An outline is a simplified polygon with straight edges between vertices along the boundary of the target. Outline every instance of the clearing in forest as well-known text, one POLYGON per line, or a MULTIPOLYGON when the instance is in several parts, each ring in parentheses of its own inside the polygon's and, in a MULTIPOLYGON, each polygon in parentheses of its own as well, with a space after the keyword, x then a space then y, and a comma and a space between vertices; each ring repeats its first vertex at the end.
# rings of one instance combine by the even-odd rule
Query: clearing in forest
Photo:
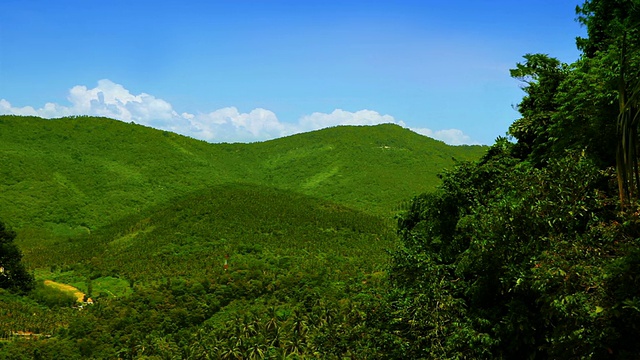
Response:
POLYGON ((76 298, 78 302, 83 302, 85 294, 75 287, 71 286, 71 285, 55 282, 51 280, 45 280, 44 283, 47 286, 53 287, 63 291, 72 293, 76 298))

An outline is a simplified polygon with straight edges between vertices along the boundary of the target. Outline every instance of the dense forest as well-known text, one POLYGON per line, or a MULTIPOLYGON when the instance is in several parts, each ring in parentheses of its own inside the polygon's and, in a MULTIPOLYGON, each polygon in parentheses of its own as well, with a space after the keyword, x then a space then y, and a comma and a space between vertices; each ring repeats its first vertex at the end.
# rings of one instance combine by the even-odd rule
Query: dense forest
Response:
MULTIPOLYGON (((389 251, 399 246, 391 215, 408 206, 411 194, 436 188, 438 172, 458 161, 478 159, 488 148, 481 146, 450 146, 391 124, 366 127, 341 126, 255 144, 211 144, 166 132, 105 118, 73 117, 50 120, 31 117, 0 116, 0 156, 4 164, 0 181, 0 214, 7 225, 3 240, 11 248, 10 263, 0 260, 13 279, 21 268, 23 278, 0 292, 0 358, 283 358, 364 356, 364 350, 353 349, 354 340, 370 347, 363 322, 369 301, 379 301, 389 262, 389 251)), ((378 354, 374 347, 367 353, 378 354)))
POLYGON ((511 73, 522 81, 525 95, 518 107, 522 117, 509 126, 510 139, 500 138, 478 163, 462 164, 444 174, 438 191, 417 197, 409 210, 399 218, 399 231, 404 247, 394 254, 389 276, 392 290, 388 303, 386 329, 400 351, 391 357, 430 358, 554 358, 571 359, 638 358, 640 354, 639 334, 640 296, 640 272, 637 150, 640 80, 640 4, 636 1, 589 0, 577 9, 578 19, 587 29, 588 37, 576 40, 582 55, 574 64, 564 64, 544 54, 527 54, 511 73))
MULTIPOLYGON (((489 148, 446 149, 434 143, 419 151, 422 140, 393 126, 378 128, 386 137, 354 128, 330 129, 332 136, 349 133, 344 142, 330 142, 323 131, 305 137, 242 145, 224 144, 214 150, 209 145, 169 134, 150 132, 130 124, 118 124, 117 131, 149 134, 147 146, 169 145, 125 160, 78 152, 65 131, 56 132, 55 123, 83 132, 84 121, 108 128, 115 122, 102 119, 62 119, 56 120, 0 118, 0 126, 14 126, 21 121, 31 121, 49 129, 26 134, 19 146, 33 146, 42 157, 31 157, 0 147, 4 166, 1 200, 5 222, 0 231, 0 357, 11 359, 85 358, 160 359, 490 359, 637 359, 640 355, 640 171, 638 165, 638 123, 640 112, 640 3, 635 0, 587 0, 577 8, 578 21, 586 27, 588 37, 576 39, 582 57, 570 65, 544 54, 527 54, 510 74, 521 81, 525 95, 518 106, 521 117, 489 148), (438 186, 424 163, 413 157, 428 153, 440 172, 438 186), (84 294, 81 300, 43 280, 72 285, 84 294), (420 194, 405 202, 414 186, 416 177, 425 178, 420 194), (45 162, 52 154, 63 170, 48 172, 45 162), (56 146, 74 146, 62 153, 43 145, 60 136, 56 146), (91 177, 79 177, 74 166, 89 166, 91 177), (140 156, 161 153, 166 166, 140 156), (26 163, 30 165, 29 179, 17 175, 26 163), (364 144, 358 151, 336 152, 353 144, 364 144), (385 164, 394 164, 394 174, 384 175, 385 164), (43 206, 36 211, 24 204, 35 201, 43 206), (396 212, 394 225, 388 215, 396 212)), ((91 141, 101 155, 131 145, 91 141)))

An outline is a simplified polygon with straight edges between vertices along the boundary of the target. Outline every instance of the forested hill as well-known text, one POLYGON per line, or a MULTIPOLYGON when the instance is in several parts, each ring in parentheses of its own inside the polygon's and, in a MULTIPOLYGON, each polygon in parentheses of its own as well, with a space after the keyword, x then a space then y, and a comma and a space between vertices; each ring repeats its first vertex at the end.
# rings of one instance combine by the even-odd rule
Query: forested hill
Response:
POLYGON ((0 225, 0 354, 0 358, 22 359, 37 358, 193 358, 342 358, 352 353, 375 359, 379 353, 375 339, 380 330, 362 325, 367 313, 383 299, 376 292, 384 287, 390 251, 399 245, 389 217, 418 193, 434 189, 440 180, 436 175, 459 160, 479 159, 487 148, 479 146, 450 146, 394 125, 336 127, 254 144, 212 144, 167 132, 105 118, 82 117, 51 120, 29 117, 0 116, 0 225), (93 298, 94 306, 78 302, 78 295, 93 298))
POLYGON ((153 205, 165 203, 188 193, 215 185, 238 182, 273 186, 322 198, 377 214, 391 214, 394 207, 418 193, 433 189, 439 181, 436 176, 442 169, 453 165, 453 159, 462 160, 478 159, 486 148, 478 146, 450 146, 394 125, 336 127, 260 143, 246 144, 212 144, 168 132, 105 118, 75 117, 50 120, 33 117, 0 116, 0 217, 16 228, 47 228, 59 232, 81 232, 99 227, 153 205))
POLYGON ((517 107, 521 116, 492 147, 450 147, 393 125, 333 128, 256 144, 210 144, 109 119, 81 118, 52 120, 0 116, 0 215, 20 231, 16 243, 24 248, 27 267, 35 268, 36 285, 24 268, 13 240, 17 235, 0 225, 0 350, 0 358, 21 359, 44 358, 333 359, 640 359, 640 136, 640 5, 632 0, 585 0, 576 11, 589 36, 576 41, 582 57, 568 65, 546 54, 526 54, 510 73, 523 82, 524 97, 517 107), (66 283, 96 297, 96 304, 81 311, 70 308, 77 300, 43 284, 42 279, 66 283), (382 216, 411 196, 394 230, 382 216), (20 340, 25 330, 39 334, 39 340, 20 340), (477 161, 453 163, 452 157, 477 161))

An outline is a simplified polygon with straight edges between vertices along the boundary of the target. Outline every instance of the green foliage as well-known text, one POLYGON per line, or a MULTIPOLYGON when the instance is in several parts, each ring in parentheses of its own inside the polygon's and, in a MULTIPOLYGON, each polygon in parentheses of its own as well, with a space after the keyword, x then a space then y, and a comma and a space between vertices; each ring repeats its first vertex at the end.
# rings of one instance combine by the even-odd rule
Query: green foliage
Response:
POLYGON ((377 357, 376 339, 387 337, 377 328, 366 324, 380 321, 389 250, 397 244, 387 216, 410 195, 433 187, 439 180, 434 174, 453 163, 452 156, 463 159, 476 158, 485 150, 481 147, 451 147, 392 125, 369 127, 339 127, 257 144, 209 144, 173 134, 107 119, 82 117, 47 120, 37 118, 1 116, 0 156, 6 165, 0 171, 0 210, 19 225, 18 242, 37 278, 71 285, 92 296, 97 304, 71 309, 72 297, 39 284, 30 297, 18 298, 5 294, 0 304, 2 346, 0 358, 47 357, 56 350, 68 358, 229 358, 310 358, 377 357), (16 331, 36 333, 40 341, 21 341, 16 331))
POLYGON ((421 192, 432 190, 439 183, 437 175, 443 169, 454 165, 454 160, 476 160, 486 151, 486 147, 472 146, 449 146, 439 141, 427 138, 392 124, 385 124, 367 128, 348 126, 341 126, 292 136, 252 145, 260 156, 265 159, 262 182, 270 186, 291 190, 333 201, 351 207, 386 216, 393 214, 392 209, 401 202, 421 192))
POLYGON ((577 43, 578 48, 582 51, 587 58, 596 57, 600 53, 609 51, 612 44, 618 40, 624 28, 634 23, 639 19, 640 5, 637 0, 586 0, 582 5, 577 7, 578 21, 587 28, 588 38, 578 38, 577 43))
POLYGON ((476 146, 453 147, 394 125, 383 125, 367 127, 337 127, 255 144, 211 144, 175 134, 104 118, 74 117, 49 120, 34 117, 0 116, 0 215, 14 224, 21 242, 24 234, 38 230, 37 238, 87 233, 148 208, 212 186, 230 183, 244 183, 276 187, 326 199, 344 205, 387 216, 392 213, 390 209, 417 193, 435 188, 438 181, 436 175, 443 167, 452 166, 454 157, 463 160, 477 159, 484 151, 484 147, 476 146))
POLYGON ((637 147, 640 90, 640 83, 637 78, 640 73, 640 57, 638 56, 640 47, 640 2, 633 0, 589 0, 577 9, 580 22, 586 26, 589 37, 585 39, 578 39, 578 46, 584 53, 584 60, 596 64, 601 73, 600 82, 606 84, 599 94, 615 93, 614 99, 618 107, 609 106, 605 114, 610 124, 614 123, 613 119, 617 119, 615 155, 620 199, 622 207, 637 199, 640 182, 637 147))
POLYGON ((76 299, 72 293, 67 292, 51 287, 44 285, 42 282, 38 282, 35 288, 31 293, 30 296, 38 302, 49 307, 71 307, 76 303, 76 299))
POLYGON ((638 38, 634 39, 634 32, 638 32, 637 28, 640 24, 639 18, 634 25, 630 25, 626 22, 621 34, 618 86, 619 112, 617 126, 618 134, 617 155, 616 160, 620 198, 623 205, 634 201, 638 198, 640 189, 640 173, 638 167, 638 155, 637 151, 638 143, 638 127, 640 119, 640 81, 637 76, 640 72, 637 53, 640 45, 638 38))
POLYGON ((616 278, 635 280, 635 252, 627 252, 627 244, 636 243, 636 230, 620 226, 612 196, 611 177, 601 172, 585 156, 573 155, 551 163, 543 169, 535 169, 524 163, 513 166, 513 158, 492 148, 489 155, 476 166, 461 166, 447 175, 440 192, 416 199, 412 208, 400 218, 400 230, 405 247, 395 254, 391 277, 398 290, 391 298, 395 308, 391 321, 393 331, 401 336, 404 351, 411 351, 412 357, 465 358, 501 357, 508 358, 600 358, 612 351, 618 354, 637 353, 636 342, 625 342, 629 334, 617 330, 622 327, 637 334, 631 302, 638 296, 638 287, 631 283, 622 285, 616 278), (489 182, 494 184, 494 191, 468 191, 467 179, 474 179, 473 189, 484 189, 489 182), (454 204, 441 211, 443 203, 454 204))
POLYGON ((639 273, 638 240, 640 236, 637 204, 621 209, 618 195, 632 194, 636 185, 627 183, 616 192, 614 170, 616 146, 622 144, 623 170, 631 183, 637 176, 637 116, 636 105, 638 69, 638 5, 635 1, 593 0, 578 8, 580 21, 588 27, 589 39, 578 40, 584 56, 574 64, 566 65, 545 55, 527 55, 525 63, 512 70, 512 75, 524 81, 526 94, 519 106, 522 116, 508 131, 517 141, 514 145, 500 138, 479 163, 461 164, 445 175, 439 191, 415 198, 408 211, 399 218, 399 233, 404 244, 394 255, 390 273, 393 289, 389 296, 389 316, 380 321, 386 331, 397 336, 385 339, 383 347, 390 349, 391 357, 432 358, 563 358, 572 359, 637 358, 640 350, 636 339, 640 333, 638 326, 639 273))
MULTIPOLYGON (((297 256, 305 255, 322 262, 348 263, 352 261, 367 264, 367 271, 382 270, 385 257, 384 249, 392 246, 391 233, 386 222, 378 218, 321 200, 264 187, 233 185, 217 187, 186 197, 179 201, 118 222, 111 226, 72 239, 53 244, 47 251, 46 263, 32 262, 41 266, 54 265, 61 270, 72 269, 92 279, 96 290, 105 276, 120 277, 146 282, 179 276, 219 273, 227 255, 233 268, 255 258, 268 265, 268 260, 291 267, 297 256)), ((76 285, 71 277, 65 281, 76 285)))
POLYGON ((31 290, 34 285, 34 280, 32 275, 27 272, 23 263, 21 262, 22 254, 14 242, 16 235, 13 231, 6 227, 4 223, 0 221, 0 289, 7 289, 24 292, 31 290))
POLYGON ((558 110, 554 115, 549 131, 553 134, 552 157, 564 157, 566 150, 583 151, 601 167, 613 166, 615 162, 616 124, 614 120, 618 110, 616 102, 617 90, 613 85, 614 73, 605 65, 612 59, 602 58, 590 58, 584 57, 569 66, 563 81, 559 85, 554 99, 558 105, 558 110))
POLYGON ((511 76, 518 79, 526 84, 522 89, 527 93, 517 108, 523 117, 512 124, 509 129, 509 134, 516 138, 518 142, 515 150, 520 157, 529 157, 537 164, 544 162, 544 155, 549 152, 549 148, 553 143, 554 138, 551 132, 553 119, 559 105, 556 100, 557 90, 566 75, 566 64, 562 64, 556 59, 540 54, 528 54, 523 57, 527 60, 524 64, 518 63, 516 68, 511 70, 511 76))
MULTIPOLYGON (((379 285, 388 257, 384 250, 395 246, 388 220, 380 219, 414 193, 435 187, 440 169, 453 163, 452 157, 464 159, 477 158, 485 149, 475 146, 452 147, 392 125, 369 127, 339 127, 256 144, 211 144, 144 127, 103 118, 77 117, 50 120, 28 117, 0 116, 0 213, 18 226, 18 244, 24 250, 26 263, 35 270, 39 280, 52 280, 77 287, 98 302, 75 315, 66 312, 66 298, 52 289, 38 287, 31 298, 35 303, 12 310, 5 334, 37 326, 29 314, 42 313, 57 320, 37 330, 54 337, 76 355, 113 358, 141 352, 136 347, 146 348, 145 356, 164 356, 175 351, 188 358, 184 351, 196 341, 189 332, 205 325, 218 328, 214 315, 226 320, 250 306, 259 315, 269 306, 293 308, 312 294, 325 303, 352 298, 367 284, 379 285), (37 312, 32 310, 37 303, 49 307, 37 312), (137 321, 132 328, 121 315, 137 321), (229 269, 224 271, 225 255, 229 255, 229 269)), ((324 345, 344 343, 333 350, 336 357, 351 350, 338 330, 322 339, 324 345)), ((15 341, 6 347, 9 354, 17 348, 24 354, 46 353, 44 345, 28 346, 15 341)), ((329 334, 327 328, 314 334, 329 334)), ((272 355, 285 352, 271 349, 272 355)))
MULTIPOLYGON (((17 220, 25 258, 40 279, 53 278, 92 293, 97 302, 78 311, 60 305, 40 288, 25 298, 3 290, 0 295, 1 358, 47 357, 56 352, 67 358, 113 358, 274 359, 278 358, 475 359, 489 358, 524 359, 633 359, 640 355, 640 207, 632 204, 621 211, 615 184, 616 120, 619 111, 634 107, 638 61, 637 4, 629 0, 587 0, 578 10, 579 21, 586 25, 589 37, 578 42, 585 56, 569 65, 543 54, 528 54, 511 74, 524 82, 525 96, 518 108, 523 116, 508 129, 515 142, 500 137, 479 161, 451 162, 451 156, 475 161, 486 148, 451 148, 391 125, 366 128, 339 127, 256 144, 210 144, 106 119, 72 118, 49 121, 32 118, 0 117, 0 125, 12 130, 12 137, 0 140, 0 157, 10 160, 2 172, 0 203, 18 205, 1 209, 17 220), (11 336, 16 329, 32 330, 51 338, 28 342, 11 336), (387 221, 391 209, 400 206, 406 209, 398 218, 399 245, 387 221), (420 195, 404 206, 402 200, 413 194, 436 187, 436 191, 420 195), (449 168, 438 179, 432 169, 449 168), (36 212, 25 203, 41 205, 36 212)), ((635 110, 629 113, 628 146, 635 147, 635 110)))
POLYGON ((78 311, 66 306, 61 307, 61 301, 55 300, 52 307, 48 307, 43 301, 36 301, 33 296, 19 296, 16 294, 0 290, 0 318, 3 320, 0 323, 0 339, 5 340, 10 339, 14 333, 19 331, 26 332, 31 332, 41 336, 55 334, 60 328, 65 326, 74 316, 78 315, 78 311))
POLYGON ((606 66, 607 58, 583 58, 570 65, 560 63, 557 59, 541 54, 527 54, 525 64, 517 64, 516 69, 511 70, 512 76, 524 82, 523 90, 526 94, 518 107, 522 117, 514 122, 509 129, 509 134, 518 140, 513 151, 514 155, 537 166, 544 166, 552 159, 564 158, 566 151, 586 151, 589 156, 602 166, 614 165, 615 158, 615 146, 602 146, 602 144, 613 144, 616 140, 616 128, 615 119, 618 110, 615 103, 617 88, 612 86, 615 76, 606 66))
MULTIPOLYGON (((235 355, 247 358, 272 358, 287 356, 337 358, 376 353, 371 346, 378 329, 364 326, 368 315, 367 310, 380 302, 374 291, 384 286, 384 272, 388 259, 386 249, 394 248, 396 241, 388 222, 377 217, 323 200, 267 187, 228 184, 192 194, 172 203, 156 207, 87 234, 48 244, 45 257, 32 259, 32 264, 48 268, 37 272, 38 278, 68 283, 87 291, 90 283, 96 304, 86 306, 73 317, 38 293, 32 296, 41 303, 51 305, 46 311, 49 315, 60 314, 62 321, 45 333, 73 345, 73 353, 84 357, 113 358, 161 357, 202 358, 206 352, 212 359, 235 355), (111 294, 102 289, 105 284, 111 289, 123 284, 129 284, 126 295, 111 294)), ((15 341, 7 345, 7 352, 19 345, 15 341)), ((33 352, 39 345, 33 344, 26 352, 33 352)))

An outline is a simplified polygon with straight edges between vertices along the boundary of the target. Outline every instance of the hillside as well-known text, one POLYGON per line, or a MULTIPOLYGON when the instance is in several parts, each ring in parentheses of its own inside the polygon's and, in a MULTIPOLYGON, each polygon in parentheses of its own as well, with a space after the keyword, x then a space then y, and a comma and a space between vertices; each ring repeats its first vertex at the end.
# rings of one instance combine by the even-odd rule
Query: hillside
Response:
POLYGON ((282 190, 252 185, 225 184, 192 194, 165 206, 158 206, 87 234, 69 238, 31 238, 23 240, 26 258, 36 270, 39 286, 29 297, 19 298, 0 290, 0 340, 7 339, 5 347, 0 342, 0 357, 21 358, 36 351, 44 357, 85 358, 134 358, 172 353, 175 358, 231 358, 227 351, 236 348, 243 352, 251 348, 274 357, 299 352, 339 354, 346 350, 332 338, 346 331, 356 334, 364 329, 352 330, 350 323, 358 313, 350 313, 373 301, 366 293, 382 285, 388 260, 387 250, 396 247, 395 232, 381 218, 323 200, 282 190), (69 284, 96 300, 96 306, 88 306, 80 312, 68 306, 76 300, 41 283, 69 284), (20 341, 13 335, 18 331, 52 338, 42 341, 20 341), (244 326, 251 326, 253 330, 244 332, 244 326), (171 345, 168 349, 161 345, 165 341, 171 345))
POLYGON ((344 264, 352 264, 369 272, 381 270, 386 259, 385 249, 393 247, 395 239, 393 230, 381 218, 323 200, 282 190, 254 185, 224 184, 188 195, 167 205, 157 206, 99 229, 89 234, 84 234, 68 239, 34 239, 23 242, 26 257, 35 268, 74 269, 86 276, 116 276, 146 283, 173 277, 195 278, 216 276, 221 273, 225 256, 231 256, 230 261, 237 263, 256 261, 286 260, 288 265, 300 265, 309 262, 303 255, 311 257, 311 262, 327 264, 331 260, 335 269, 342 268, 344 264))
POLYGON ((439 182, 437 176, 444 168, 451 167, 455 160, 476 160, 487 149, 479 146, 450 146, 438 141, 415 133, 394 124, 384 124, 370 127, 344 126, 325 129, 255 144, 251 148, 261 158, 262 170, 260 180, 266 184, 328 199, 376 214, 391 215, 400 202, 408 199, 417 194, 434 188, 439 182))
POLYGON ((104 118, 78 117, 49 120, 32 117, 0 116, 0 216, 15 229, 43 229, 56 234, 75 234, 91 231, 147 208, 211 186, 228 183, 263 184, 315 196, 380 215, 389 215, 394 207, 414 195, 433 188, 438 182, 436 174, 453 163, 452 158, 463 160, 478 158, 486 148, 475 146, 452 147, 394 125, 383 125, 368 127, 337 127, 255 144, 212 144, 171 133, 104 118))
POLYGON ((36 276, 37 288, 24 298, 0 290, 0 356, 20 359, 37 352, 41 357, 90 358, 130 358, 169 355, 176 358, 232 358, 247 352, 273 358, 305 353, 338 357, 349 352, 355 341, 369 348, 371 332, 360 326, 366 308, 374 308, 381 298, 374 293, 384 286, 390 251, 398 245, 390 216, 414 195, 434 188, 440 181, 435 175, 458 160, 477 159, 487 149, 477 146, 452 147, 394 125, 336 127, 254 144, 212 144, 171 133, 104 118, 78 117, 49 120, 31 117, 0 116, 0 218, 18 231, 16 242, 24 253, 23 261, 36 276), (73 289, 95 299, 97 304, 77 312, 77 297, 60 289, 73 289), (16 333, 52 337, 44 341, 23 342, 16 339, 16 333))

